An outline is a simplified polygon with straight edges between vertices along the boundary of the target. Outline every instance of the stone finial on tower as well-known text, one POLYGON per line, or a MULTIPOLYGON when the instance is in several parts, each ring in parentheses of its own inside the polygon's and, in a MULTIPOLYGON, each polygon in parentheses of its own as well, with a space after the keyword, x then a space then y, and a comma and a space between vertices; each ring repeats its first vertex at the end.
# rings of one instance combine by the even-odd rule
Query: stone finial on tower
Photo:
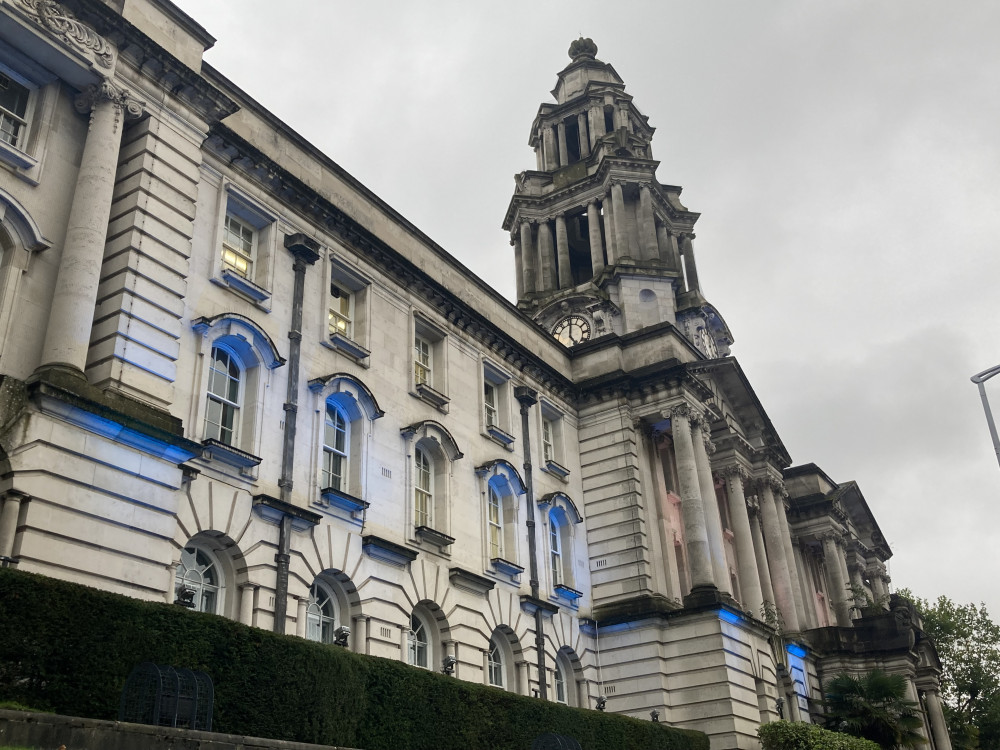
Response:
POLYGON ((581 59, 595 59, 598 50, 597 46, 592 39, 581 37, 571 43, 568 53, 571 58, 574 62, 581 59))

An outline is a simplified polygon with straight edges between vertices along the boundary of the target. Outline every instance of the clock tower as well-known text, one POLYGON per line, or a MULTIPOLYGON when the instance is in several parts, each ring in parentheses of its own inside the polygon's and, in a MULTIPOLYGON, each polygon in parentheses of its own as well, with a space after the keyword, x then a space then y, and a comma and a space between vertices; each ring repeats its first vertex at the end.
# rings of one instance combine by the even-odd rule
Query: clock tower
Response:
POLYGON ((542 103, 531 127, 529 143, 536 155, 536 166, 515 176, 515 190, 503 223, 515 252, 518 305, 567 347, 612 334, 623 335, 651 326, 671 324, 707 359, 727 355, 733 338, 720 315, 701 293, 694 253, 694 226, 699 216, 680 203, 681 188, 658 182, 651 143, 654 129, 625 91, 625 84, 612 66, 597 59, 594 41, 580 38, 569 47, 570 64, 560 72, 553 93, 555 103, 542 103))

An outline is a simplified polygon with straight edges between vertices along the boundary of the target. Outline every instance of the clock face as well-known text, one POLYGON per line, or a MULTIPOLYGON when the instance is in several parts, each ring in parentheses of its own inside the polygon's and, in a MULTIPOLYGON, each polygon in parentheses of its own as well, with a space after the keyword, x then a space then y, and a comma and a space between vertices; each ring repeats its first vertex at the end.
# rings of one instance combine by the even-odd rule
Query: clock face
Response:
POLYGON ((591 326, 589 321, 585 318, 578 315, 570 315, 559 322, 554 328, 552 332, 555 337, 564 345, 568 347, 587 341, 591 335, 591 326))

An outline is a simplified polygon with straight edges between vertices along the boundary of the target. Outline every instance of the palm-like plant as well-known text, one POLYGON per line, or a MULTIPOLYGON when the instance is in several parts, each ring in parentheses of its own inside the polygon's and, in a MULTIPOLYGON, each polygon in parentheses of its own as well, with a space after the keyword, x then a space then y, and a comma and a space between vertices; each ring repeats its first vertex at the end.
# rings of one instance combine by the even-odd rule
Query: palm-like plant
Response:
POLYGON ((912 748, 927 741, 918 731, 923 725, 918 705, 906 699, 906 682, 903 676, 898 674, 888 674, 878 669, 856 677, 846 674, 837 675, 827 683, 825 694, 827 712, 824 718, 827 728, 844 733, 874 741, 886 750, 897 748, 912 748))

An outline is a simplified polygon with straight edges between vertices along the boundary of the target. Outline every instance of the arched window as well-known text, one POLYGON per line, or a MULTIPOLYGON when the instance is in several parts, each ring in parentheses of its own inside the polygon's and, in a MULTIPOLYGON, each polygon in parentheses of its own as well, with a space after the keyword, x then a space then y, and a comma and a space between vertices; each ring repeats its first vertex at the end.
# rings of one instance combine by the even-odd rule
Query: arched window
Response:
POLYGON ((496 687, 505 688, 504 659, 503 651, 500 645, 495 639, 491 639, 487 656, 488 678, 489 684, 496 687))
POLYGON ((197 546, 192 545, 183 548, 175 579, 175 587, 176 601, 197 611, 213 614, 222 613, 222 600, 225 584, 224 575, 217 559, 207 551, 197 546))
POLYGON ((313 641, 329 644, 334 642, 338 619, 337 603, 335 594, 325 585, 317 580, 310 589, 306 613, 306 639, 313 641))
POLYGON ((565 670, 558 657, 555 663, 554 678, 554 697, 557 702, 567 704, 567 686, 565 670))
POLYGON ((502 500, 495 487, 491 484, 488 491, 488 533, 489 555, 490 559, 501 558, 505 557, 504 536, 504 524, 502 500))
POLYGON ((321 489, 330 488, 340 491, 346 490, 346 483, 348 468, 349 444, 349 424, 340 410, 332 404, 327 404, 324 435, 323 460, 321 483, 321 489))
POLYGON ((221 347, 212 347, 209 374, 205 423, 205 438, 217 440, 225 445, 237 446, 239 438, 239 421, 243 390, 243 369, 234 354, 221 347))
POLYGON ((411 616, 408 644, 408 664, 429 669, 430 661, 430 653, 429 628, 418 614, 414 613, 411 616))
POLYGON ((549 536, 550 558, 550 569, 552 586, 564 583, 563 547, 559 516, 554 509, 549 515, 549 536))
POLYGON ((414 526, 419 527, 426 527, 433 528, 434 492, 434 478, 433 463, 427 452, 418 447, 415 451, 414 511, 414 526))

